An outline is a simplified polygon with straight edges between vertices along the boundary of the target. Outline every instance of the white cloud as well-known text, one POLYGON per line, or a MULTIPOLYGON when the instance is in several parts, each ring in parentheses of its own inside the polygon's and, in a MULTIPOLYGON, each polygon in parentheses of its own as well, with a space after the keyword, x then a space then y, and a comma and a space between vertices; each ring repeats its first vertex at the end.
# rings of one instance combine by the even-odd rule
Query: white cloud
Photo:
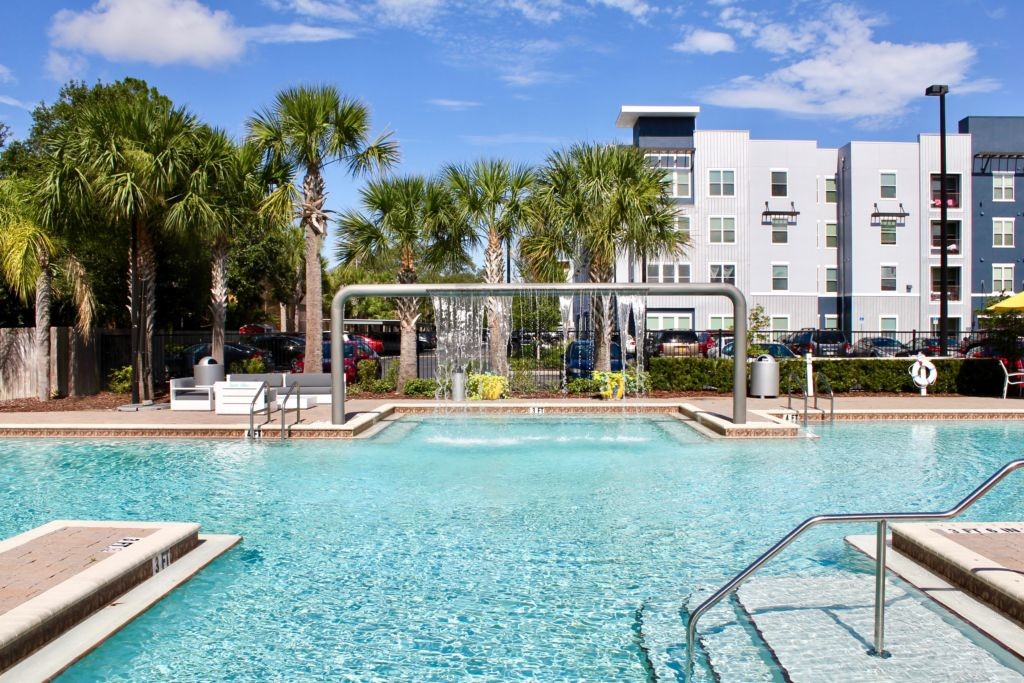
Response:
POLYGON ((16 81, 12 71, 4 65, 0 64, 0 83, 15 83, 16 81))
POLYGON ((55 14, 49 35, 56 46, 99 54, 111 61, 140 61, 160 65, 179 63, 207 66, 237 59, 244 51, 245 39, 228 12, 210 10, 196 0, 100 0, 92 8, 81 12, 63 10, 55 14))
POLYGON ((6 96, 0 95, 0 105, 5 105, 20 108, 29 111, 33 109, 32 105, 17 99, 6 96))
POLYGON ((45 60, 44 67, 48 78, 62 83, 74 78, 80 77, 86 68, 86 60, 79 55, 69 54, 54 50, 50 50, 45 60))
POLYGON ((459 100, 439 98, 429 99, 428 103, 439 108, 446 109, 453 111, 462 111, 480 106, 481 102, 463 100, 459 100))
POLYGON ((642 0, 588 0, 588 3, 593 6, 603 6, 621 10, 640 20, 644 19, 652 10, 650 5, 642 0))
POLYGON ((312 26, 304 24, 293 23, 284 25, 269 25, 242 29, 243 35, 250 41, 260 43, 292 43, 319 42, 351 38, 355 35, 349 31, 330 27, 312 26))
MULTIPOLYGON (((965 42, 904 44, 874 40, 872 28, 878 21, 846 6, 833 6, 822 20, 794 27, 782 27, 766 22, 755 28, 750 36, 763 49, 779 54, 785 54, 780 48, 773 49, 765 44, 768 36, 787 35, 802 37, 790 63, 766 74, 741 76, 704 93, 705 102, 722 106, 776 110, 794 114, 831 117, 842 120, 856 119, 866 123, 903 114, 916 102, 920 102, 925 87, 932 83, 948 83, 953 88, 962 83, 966 89, 994 89, 998 84, 990 80, 968 81, 967 73, 976 56, 975 48, 965 42)), ((736 30, 740 30, 739 22, 750 22, 750 17, 733 14, 727 18, 736 30)))
POLYGON ((421 28, 431 25, 444 5, 444 0, 376 0, 376 11, 379 18, 385 23, 397 26, 412 28, 421 28))
POLYGON ((698 28, 690 30, 682 41, 672 46, 673 50, 686 53, 714 54, 721 52, 734 52, 736 48, 735 41, 729 33, 710 31, 698 28))
POLYGON ((279 10, 287 8, 301 15, 319 19, 324 19, 353 22, 359 19, 359 13, 352 8, 350 3, 343 0, 287 0, 283 2, 276 0, 270 5, 279 10))
POLYGON ((550 24, 562 19, 565 4, 560 0, 509 0, 508 6, 519 12, 529 21, 542 24, 550 24))
MULTIPOLYGON (((271 43, 312 42, 352 37, 350 32, 334 28, 298 24, 240 27, 228 11, 210 9, 198 0, 99 0, 90 8, 83 11, 62 10, 54 16, 49 32, 53 45, 67 50, 98 54, 110 61, 144 62, 159 65, 180 63, 206 67, 237 60, 244 52, 248 42, 271 43)), ((47 69, 54 74, 81 67, 80 57, 52 52, 47 61, 47 69)))

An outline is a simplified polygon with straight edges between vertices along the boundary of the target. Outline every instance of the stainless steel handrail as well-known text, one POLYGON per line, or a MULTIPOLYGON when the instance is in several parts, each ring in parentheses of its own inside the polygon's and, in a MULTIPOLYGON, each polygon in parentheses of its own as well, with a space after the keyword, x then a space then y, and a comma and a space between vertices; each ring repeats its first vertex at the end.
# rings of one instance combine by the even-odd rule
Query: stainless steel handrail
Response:
POLYGON ((806 519, 698 606, 690 615, 687 627, 687 680, 692 680, 693 650, 696 643, 696 626, 701 616, 736 589, 747 579, 807 530, 820 524, 833 523, 877 522, 877 547, 876 560, 874 646, 870 654, 885 656, 884 645, 884 620, 886 535, 887 525, 895 521, 922 521, 951 519, 961 514, 1009 474, 1024 466, 1024 459, 1017 459, 1006 464, 952 508, 943 512, 867 513, 821 515, 806 519))
POLYGON ((816 385, 824 384, 824 388, 827 390, 830 401, 830 422, 834 422, 834 392, 827 378, 824 374, 818 373, 815 377, 816 388, 814 398, 814 406, 815 410, 819 410, 818 405, 818 399, 820 392, 820 388, 816 385))
POLYGON ((285 395, 281 408, 281 428, 280 439, 283 441, 286 437, 286 430, 285 423, 288 401, 294 389, 299 389, 296 398, 296 420, 294 424, 298 424, 301 420, 301 383, 297 382, 291 385, 285 395))
MULTIPOLYGON (((247 438, 255 438, 256 436, 254 425, 255 404, 261 393, 268 392, 269 388, 266 381, 261 382, 259 387, 250 403, 249 412, 249 429, 246 434, 247 438)), ((268 417, 269 415, 269 406, 268 408, 268 417)))
POLYGON ((803 387, 801 379, 797 372, 791 369, 787 382, 787 409, 792 411, 792 395, 794 386, 800 386, 804 402, 803 419, 805 428, 808 420, 808 397, 806 389, 803 387))

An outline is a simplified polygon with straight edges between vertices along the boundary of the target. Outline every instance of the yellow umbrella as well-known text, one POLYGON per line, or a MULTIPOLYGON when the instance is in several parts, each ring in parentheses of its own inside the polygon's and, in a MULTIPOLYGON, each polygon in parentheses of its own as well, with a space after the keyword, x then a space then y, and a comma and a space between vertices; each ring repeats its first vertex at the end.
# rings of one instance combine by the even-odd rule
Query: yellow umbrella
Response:
POLYGON ((1024 292, 1021 292, 988 307, 988 310, 1002 311, 1017 310, 1024 310, 1024 292))

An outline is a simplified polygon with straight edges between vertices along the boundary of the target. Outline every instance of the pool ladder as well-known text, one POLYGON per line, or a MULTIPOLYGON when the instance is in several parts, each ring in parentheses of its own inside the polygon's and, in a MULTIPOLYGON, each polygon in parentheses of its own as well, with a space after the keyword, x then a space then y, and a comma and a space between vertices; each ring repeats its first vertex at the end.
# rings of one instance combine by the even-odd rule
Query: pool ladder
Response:
POLYGON ((697 623, 705 613, 734 591, 745 581, 806 531, 821 524, 842 523, 873 522, 877 523, 876 532, 875 604, 874 611, 874 645, 868 653, 872 655, 884 657, 888 656, 884 649, 885 571, 887 547, 886 543, 887 527, 890 522, 916 522, 936 520, 948 520, 958 516, 986 494, 998 483, 1008 475, 1024 466, 1024 459, 1018 459, 1007 463, 953 507, 943 512, 908 512, 833 514, 815 516, 806 519, 704 601, 690 614, 687 625, 687 648, 686 681, 692 680, 697 623))
MULTIPOLYGON (((813 399, 813 408, 819 411, 818 402, 819 396, 822 391, 826 392, 829 399, 829 420, 834 423, 835 418, 834 409, 834 392, 826 376, 821 373, 814 373, 815 389, 813 399)), ((787 408, 792 411, 793 386, 799 387, 803 396, 803 423, 806 427, 808 421, 809 399, 807 391, 803 387, 801 378, 795 370, 791 370, 787 382, 787 408)))
MULTIPOLYGON (((265 410, 269 419, 270 413, 270 405, 268 400, 266 408, 256 409, 256 403, 262 394, 265 397, 270 388, 266 382, 261 382, 261 386, 257 390, 250 404, 249 411, 249 427, 245 435, 249 439, 259 439, 263 432, 255 429, 254 420, 255 414, 265 410)), ((301 382, 296 382, 288 388, 282 403, 281 412, 280 438, 283 442, 287 437, 287 431, 285 422, 288 403, 293 391, 296 391, 296 419, 293 425, 301 421, 301 382)))

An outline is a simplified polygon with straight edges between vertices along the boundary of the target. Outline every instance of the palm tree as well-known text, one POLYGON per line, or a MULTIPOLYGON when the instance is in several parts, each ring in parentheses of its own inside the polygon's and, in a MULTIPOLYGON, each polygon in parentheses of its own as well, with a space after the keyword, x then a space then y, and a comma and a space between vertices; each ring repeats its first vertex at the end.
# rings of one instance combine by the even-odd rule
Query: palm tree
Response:
MULTIPOLYGON (((522 225, 524 203, 535 182, 535 174, 528 166, 512 165, 502 160, 481 160, 467 166, 449 165, 443 172, 466 222, 474 232, 473 245, 484 242, 484 281, 489 284, 499 284, 505 280, 503 247, 509 247, 522 225)), ((506 315, 500 299, 491 296, 488 300, 488 319, 491 368, 502 375, 507 371, 506 340, 502 322, 506 315)))
POLYGON ((53 230, 45 226, 40 218, 32 185, 28 180, 16 176, 0 180, 0 274, 19 298, 26 303, 33 294, 35 298, 35 326, 37 397, 44 402, 51 398, 50 355, 50 312, 55 279, 58 293, 67 288, 75 307, 77 332, 87 340, 91 335, 94 300, 84 268, 53 230))
MULTIPOLYGON (((520 253, 528 271, 551 279, 561 268, 560 261, 583 259, 590 283, 613 282, 616 257, 626 252, 637 259, 677 255, 687 243, 686 235, 676 228, 674 206, 669 198, 668 181, 663 171, 648 166, 641 150, 632 147, 583 143, 551 154, 543 167, 530 209, 530 232, 521 242, 520 253)), ((597 345, 595 368, 606 371, 610 369, 610 350, 609 297, 596 295, 592 300, 597 345)))
POLYGON ((327 231, 328 213, 324 207, 327 195, 323 175, 324 166, 333 162, 343 162, 353 175, 375 169, 386 169, 398 161, 397 145, 386 135, 369 141, 369 112, 363 104, 353 99, 343 98, 333 86, 321 85, 290 88, 279 93, 272 107, 259 112, 248 121, 248 137, 266 156, 271 163, 281 163, 291 169, 290 182, 279 185, 264 203, 265 209, 273 213, 288 210, 298 217, 306 238, 306 372, 319 372, 322 364, 322 280, 320 255, 322 243, 327 231), (300 170, 303 174, 300 199, 294 181, 300 170))
POLYGON ((90 210, 102 213, 114 229, 127 229, 130 234, 129 265, 129 293, 132 333, 131 340, 133 373, 132 402, 152 400, 153 394, 152 339, 155 317, 156 254, 153 240, 155 231, 166 228, 167 208, 183 194, 182 183, 190 174, 201 129, 195 116, 182 108, 172 108, 166 102, 146 97, 99 102, 85 107, 73 125, 59 128, 45 140, 47 173, 41 190, 47 220, 69 222, 90 210))
MULTIPOLYGON (((336 254, 344 265, 395 270, 398 284, 411 284, 418 281, 421 268, 455 269, 470 262, 466 247, 469 235, 461 229, 466 223, 457 221, 452 195, 444 183, 415 176, 401 178, 373 180, 360 192, 364 211, 345 211, 339 221, 342 234, 336 254)), ((400 298, 395 302, 401 330, 398 389, 402 390, 407 381, 417 377, 416 327, 419 316, 419 301, 412 298, 400 298)))

